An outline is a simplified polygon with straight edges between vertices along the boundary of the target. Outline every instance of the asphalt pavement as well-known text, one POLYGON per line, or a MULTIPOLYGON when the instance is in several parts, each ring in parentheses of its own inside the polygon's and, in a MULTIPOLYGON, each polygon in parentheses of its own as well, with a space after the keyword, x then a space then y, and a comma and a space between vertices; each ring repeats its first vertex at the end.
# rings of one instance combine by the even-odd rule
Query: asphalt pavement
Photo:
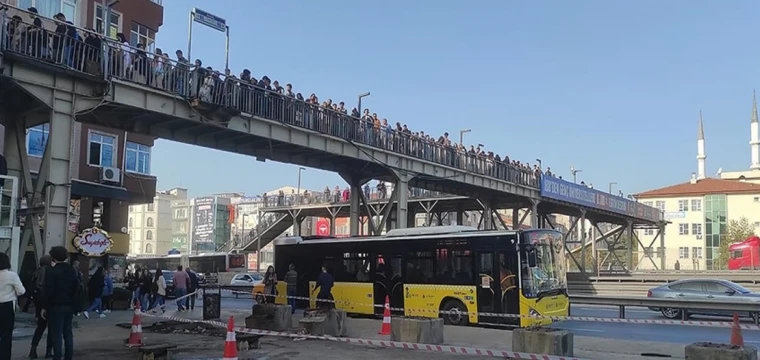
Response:
MULTIPOLYGON (((661 342, 681 344, 688 344, 701 341, 716 342, 729 342, 731 328, 677 325, 651 324, 630 324, 578 321, 570 320, 554 323, 552 327, 570 330, 578 336, 586 336, 620 340, 661 342)), ((618 318, 619 311, 617 307, 586 305, 576 305, 571 308, 571 316, 614 318, 618 318)), ((222 309, 231 310, 247 310, 254 304, 250 295, 240 295, 236 298, 233 294, 223 294, 222 301, 222 309)), ((630 307, 626 309, 626 319, 667 320, 660 313, 643 308, 630 307)), ((760 330, 748 330, 744 329, 743 334, 747 344, 760 347, 760 330)), ((692 316, 689 320, 724 321, 731 321, 727 318, 704 316, 692 316)), ((751 319, 744 319, 743 323, 751 323, 751 319)), ((201 306, 199 302, 197 306, 201 306)))
MULTIPOLYGON (((701 341, 722 343, 729 342, 731 329, 726 327, 716 327, 656 324, 630 324, 578 321, 571 320, 556 323, 551 326, 568 330, 579 336, 588 336, 624 340, 662 342, 682 344, 688 344, 701 341)), ((617 307, 596 306, 588 305, 576 305, 571 308, 571 316, 618 318, 619 311, 617 307)), ((626 319, 668 320, 659 313, 643 308, 626 308, 626 319)), ((760 346, 760 330, 745 330, 742 331, 747 345, 760 346)), ((689 320, 718 321, 730 322, 729 318, 706 316, 692 316, 689 320)), ((751 319, 744 319, 743 323, 751 323, 751 319)))

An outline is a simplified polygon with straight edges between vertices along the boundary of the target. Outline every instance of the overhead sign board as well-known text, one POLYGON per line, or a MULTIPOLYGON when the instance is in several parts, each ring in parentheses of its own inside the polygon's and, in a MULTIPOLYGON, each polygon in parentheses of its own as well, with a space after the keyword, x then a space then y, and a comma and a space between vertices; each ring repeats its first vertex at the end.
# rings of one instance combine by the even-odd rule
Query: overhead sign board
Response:
POLYGON ((662 212, 659 209, 649 206, 621 197, 556 178, 542 175, 541 178, 541 196, 547 198, 571 203, 576 205, 615 213, 655 222, 663 220, 662 212))
POLYGON ((194 7, 193 12, 193 17, 194 21, 204 25, 221 32, 226 32, 227 25, 226 24, 226 20, 222 18, 212 14, 204 11, 194 7))
POLYGON ((90 257, 100 257, 106 254, 111 249, 113 242, 109 234, 104 230, 94 227, 92 228, 84 229, 80 234, 72 239, 72 242, 75 248, 80 251, 84 255, 90 257))

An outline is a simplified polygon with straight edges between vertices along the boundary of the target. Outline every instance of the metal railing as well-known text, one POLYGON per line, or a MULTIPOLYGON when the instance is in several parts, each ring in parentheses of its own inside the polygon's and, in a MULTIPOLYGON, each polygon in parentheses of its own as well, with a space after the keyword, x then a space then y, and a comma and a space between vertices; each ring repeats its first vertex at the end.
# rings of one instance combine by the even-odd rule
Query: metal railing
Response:
MULTIPOLYGON (((262 207, 266 208, 296 206, 298 205, 331 204, 346 203, 350 202, 350 191, 346 190, 334 190, 327 189, 321 192, 315 191, 309 192, 305 192, 299 195, 294 193, 290 194, 268 195, 262 198, 262 207)), ((454 196, 449 194, 417 188, 409 188, 409 198, 428 198, 454 196)), ((385 199, 390 196, 390 191, 380 191, 371 188, 368 191, 363 190, 366 200, 371 201, 385 199)))
POLYGON ((2 12, 3 23, 1 47, 3 51, 107 80, 116 79, 145 86, 181 97, 196 105, 211 105, 282 123, 286 125, 344 139, 354 144, 376 148, 537 189, 539 185, 539 176, 533 170, 509 161, 497 161, 494 157, 472 154, 454 146, 443 144, 405 132, 386 127, 305 101, 299 96, 288 96, 272 90, 267 83, 254 84, 248 77, 237 78, 228 73, 224 74, 203 67, 200 63, 191 64, 185 60, 175 61, 158 50, 154 53, 146 52, 144 48, 131 46, 83 29, 51 19, 45 19, 17 8, 7 7, 2 12))
POLYGON ((244 236, 242 238, 236 237, 226 243, 216 251, 221 252, 227 252, 247 247, 250 244, 258 239, 278 222, 288 214, 276 213, 266 213, 262 215, 259 223, 244 236))

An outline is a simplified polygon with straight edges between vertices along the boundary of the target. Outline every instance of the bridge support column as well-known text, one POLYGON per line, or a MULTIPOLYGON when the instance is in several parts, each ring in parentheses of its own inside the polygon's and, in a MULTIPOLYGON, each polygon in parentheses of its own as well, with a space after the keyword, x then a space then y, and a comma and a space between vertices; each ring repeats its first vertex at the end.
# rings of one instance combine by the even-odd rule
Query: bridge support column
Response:
POLYGON ((394 171, 397 178, 394 187, 394 191, 396 194, 397 199, 396 218, 396 228, 398 229, 407 228, 408 224, 408 210, 409 188, 409 180, 411 180, 411 176, 402 172, 394 171))
POLYGON ((538 206, 539 202, 531 200, 531 207, 530 211, 531 221, 531 228, 537 228, 539 227, 538 206))
POLYGON ((493 228, 493 217, 492 206, 490 202, 486 201, 484 201, 483 203, 482 201, 483 211, 482 220, 483 226, 483 230, 492 230, 493 228))
POLYGON ((330 208, 327 209, 330 214, 330 221, 329 236, 334 237, 336 233, 336 219, 337 215, 340 210, 340 207, 334 209, 330 208))
POLYGON ((45 154, 49 159, 46 165, 44 160, 41 172, 45 171, 46 184, 44 184, 46 191, 45 214, 45 250, 46 254, 53 246, 65 246, 67 238, 68 223, 71 189, 71 168, 75 150, 73 146, 74 130, 75 94, 64 91, 53 91, 53 106, 50 123, 50 133, 45 154))
MULTIPOLYGON (((349 230, 351 236, 358 236, 360 232, 359 230, 362 223, 360 220, 361 209, 362 203, 367 207, 368 202, 362 190, 362 186, 367 183, 370 179, 363 178, 357 174, 349 173, 340 173, 340 176, 347 182, 350 187, 350 200, 349 204, 350 208, 349 213, 349 230)), ((369 212, 368 212, 369 216, 373 216, 369 212)))
MULTIPOLYGON (((662 249, 663 254, 662 255, 660 259, 660 269, 665 270, 666 268, 666 261, 667 261, 665 253, 664 255, 665 243, 665 234, 666 222, 663 222, 658 225, 659 229, 660 236, 659 237, 659 248, 662 249)), ((698 266, 699 264, 699 259, 696 259, 697 261, 696 265, 698 266)))
MULTIPOLYGON (((581 273, 586 273, 586 254, 588 237, 586 233, 586 213, 585 209, 580 209, 580 213, 581 215, 579 219, 580 223, 581 239, 580 238, 581 248, 581 252, 580 269, 581 273)), ((591 241, 595 241, 592 238, 591 241)))
MULTIPOLYGON (((625 231, 629 234, 626 240, 628 253, 627 256, 627 269, 631 269, 634 268, 634 258, 633 256, 634 252, 634 248, 639 246, 633 241, 634 237, 633 230, 633 224, 630 220, 626 220, 626 227, 625 231)), ((650 257, 651 260, 651 254, 650 257)))
POLYGON ((459 205, 457 208, 456 213, 456 223, 461 226, 464 225, 464 210, 463 206, 459 205))

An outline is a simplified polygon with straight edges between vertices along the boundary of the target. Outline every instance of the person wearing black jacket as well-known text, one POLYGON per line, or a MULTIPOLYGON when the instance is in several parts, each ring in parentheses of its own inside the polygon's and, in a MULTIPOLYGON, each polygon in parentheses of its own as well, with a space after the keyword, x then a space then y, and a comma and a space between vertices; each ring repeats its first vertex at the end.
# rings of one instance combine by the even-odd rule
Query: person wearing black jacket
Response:
POLYGON ((143 270, 142 274, 136 274, 139 278, 138 282, 140 291, 140 295, 143 299, 140 299, 140 307, 142 311, 147 311, 150 307, 152 295, 151 293, 153 281, 149 271, 148 272, 147 268, 143 270))
POLYGON ((82 286, 78 279, 76 270, 66 262, 68 255, 66 248, 61 246, 57 246, 50 249, 49 253, 53 259, 52 267, 45 271, 45 279, 42 296, 43 309, 41 313, 42 317, 48 320, 48 331, 50 331, 53 344, 53 360, 71 360, 73 356, 73 337, 72 322, 74 313, 81 311, 78 299, 82 290, 82 286), (65 353, 62 351, 65 345, 65 353))
MULTIPOLYGON (((31 299, 35 306, 35 310, 36 328, 31 341, 31 347, 29 355, 29 359, 36 359, 38 356, 36 351, 43 334, 48 327, 48 321, 42 315, 43 304, 42 297, 44 290, 46 272, 51 268, 52 258, 50 255, 43 255, 39 261, 39 268, 35 271, 32 282, 32 290, 31 299)), ((47 334, 45 358, 52 358, 52 349, 53 343, 52 338, 52 334, 49 330, 47 334)))

